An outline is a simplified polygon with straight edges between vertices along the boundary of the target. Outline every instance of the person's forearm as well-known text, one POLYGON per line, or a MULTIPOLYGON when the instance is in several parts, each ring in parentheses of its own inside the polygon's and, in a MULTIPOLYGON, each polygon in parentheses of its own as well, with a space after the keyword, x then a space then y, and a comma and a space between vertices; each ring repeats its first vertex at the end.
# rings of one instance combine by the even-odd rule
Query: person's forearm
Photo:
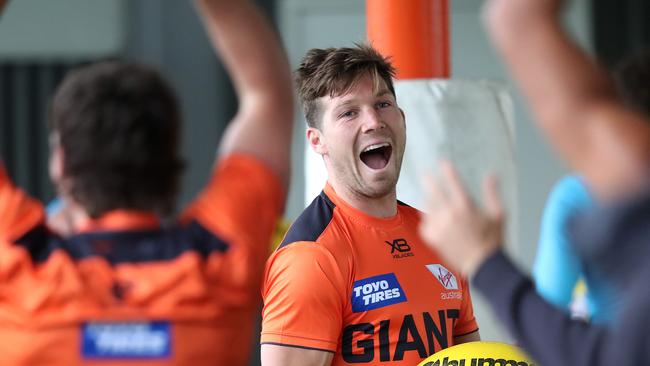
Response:
POLYGON ((558 116, 564 120, 558 121, 554 118, 545 118, 540 122, 544 124, 560 124, 568 119, 575 120, 576 116, 567 115, 565 110, 579 108, 586 103, 603 98, 613 98, 614 89, 606 72, 574 42, 570 38, 561 23, 558 15, 559 11, 552 6, 543 6, 538 4, 550 3, 553 1, 527 0, 501 0, 492 2, 485 11, 484 18, 491 39, 503 58, 512 74, 530 103, 537 116, 558 116), (553 105, 556 109, 548 110, 540 107, 544 105, 553 105))
POLYGON ((286 188, 290 178, 291 141, 293 122, 293 93, 289 65, 278 37, 268 21, 249 0, 195 0, 205 27, 233 82, 238 98, 238 111, 224 132, 219 148, 219 157, 227 156, 234 152, 246 154, 254 157, 274 171, 286 188))
MULTIPOLYGON (((269 23, 251 2, 242 0, 195 0, 203 21, 213 44, 218 51, 225 66, 228 70, 233 82, 240 101, 240 110, 250 104, 265 102, 292 106, 285 101, 292 98, 291 79, 287 60, 275 31, 269 23)), ((292 111, 285 111, 290 116, 292 111)))
POLYGON ((534 11, 514 11, 504 4, 486 15, 486 23, 492 40, 528 102, 540 127, 565 157, 580 167, 582 163, 574 160, 579 143, 571 136, 582 133, 585 121, 585 110, 600 100, 613 97, 613 90, 605 73, 596 66, 568 37, 558 19, 552 12, 534 11))
POLYGON ((606 329, 569 318, 565 312, 550 305, 537 294, 531 281, 516 269, 500 250, 494 254, 483 263, 473 277, 472 283, 487 299, 493 310, 511 333, 515 340, 519 344, 538 362, 543 365, 588 365, 593 366, 606 364, 603 360, 612 359, 604 354, 613 350, 608 344, 614 341, 606 329))

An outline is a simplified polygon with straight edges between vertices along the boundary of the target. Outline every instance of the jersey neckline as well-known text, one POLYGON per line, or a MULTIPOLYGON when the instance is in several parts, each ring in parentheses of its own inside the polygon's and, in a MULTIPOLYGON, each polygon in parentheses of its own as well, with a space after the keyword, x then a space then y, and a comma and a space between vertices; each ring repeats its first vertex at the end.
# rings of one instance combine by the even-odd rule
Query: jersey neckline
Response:
POLYGON ((81 224, 75 233, 84 233, 96 231, 119 231, 144 230, 160 228, 160 221, 157 215, 150 212, 133 210, 115 210, 106 213, 100 217, 95 219, 89 219, 81 224))
POLYGON ((326 183, 323 192, 335 205, 340 211, 353 220, 362 223, 371 227, 384 229, 386 230, 394 228, 401 225, 403 221, 399 203, 397 201, 397 211, 394 216, 387 218, 383 218, 370 215, 354 207, 337 195, 333 188, 329 183, 326 183))

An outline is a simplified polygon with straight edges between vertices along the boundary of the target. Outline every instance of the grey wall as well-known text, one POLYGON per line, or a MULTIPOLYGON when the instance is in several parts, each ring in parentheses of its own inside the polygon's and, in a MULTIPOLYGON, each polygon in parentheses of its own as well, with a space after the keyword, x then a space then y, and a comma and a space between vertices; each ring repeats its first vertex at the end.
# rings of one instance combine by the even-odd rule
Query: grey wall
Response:
POLYGON ((59 0, 55 1, 41 0, 9 1, 0 23, 0 59, 5 60, 9 59, 30 61, 95 59, 114 55, 120 52, 127 36, 125 25, 126 0, 59 0))

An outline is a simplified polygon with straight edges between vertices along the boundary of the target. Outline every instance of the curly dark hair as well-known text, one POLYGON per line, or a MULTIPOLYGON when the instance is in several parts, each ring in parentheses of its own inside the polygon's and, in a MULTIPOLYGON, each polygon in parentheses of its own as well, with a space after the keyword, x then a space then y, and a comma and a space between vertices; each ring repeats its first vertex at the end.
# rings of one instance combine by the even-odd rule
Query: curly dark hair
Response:
POLYGON ((55 93, 50 110, 50 133, 57 138, 63 151, 63 176, 66 181, 66 192, 94 218, 114 209, 130 209, 151 211, 165 217, 174 211, 184 163, 179 154, 179 144, 181 129, 180 107, 171 88, 158 72, 147 66, 133 63, 103 62, 84 67, 69 74, 55 93))
POLYGON ((349 91, 362 76, 370 74, 376 82, 383 80, 391 93, 395 95, 393 81, 395 70, 390 61, 369 45, 361 44, 356 44, 355 47, 332 48, 322 49, 312 49, 307 52, 295 73, 295 79, 296 87, 300 96, 307 122, 310 127, 318 127, 320 118, 320 109, 317 99, 327 95, 334 97, 342 95, 349 91))

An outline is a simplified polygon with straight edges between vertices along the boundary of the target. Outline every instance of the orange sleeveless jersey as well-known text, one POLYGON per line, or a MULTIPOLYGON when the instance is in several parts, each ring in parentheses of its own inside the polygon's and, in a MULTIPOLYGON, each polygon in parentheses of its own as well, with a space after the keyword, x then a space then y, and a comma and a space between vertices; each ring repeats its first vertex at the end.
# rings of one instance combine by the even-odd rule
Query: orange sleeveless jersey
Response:
POLYGON ((284 192, 276 176, 258 161, 244 155, 231 155, 220 162, 207 187, 185 212, 178 223, 161 228, 153 215, 146 213, 115 211, 87 224, 83 231, 65 239, 52 234, 45 225, 42 205, 13 186, 0 165, 0 352, 2 365, 245 365, 249 356, 254 317, 259 303, 259 289, 272 231, 283 206, 284 192))
POLYGON ((418 236, 419 211, 399 203, 397 216, 387 219, 371 217, 353 208, 337 196, 329 184, 291 227, 279 249, 268 259, 263 290, 264 304, 263 316, 262 343, 334 352, 333 365, 363 364, 370 365, 414 365, 435 352, 452 345, 454 337, 478 331, 473 312, 468 284, 430 251, 418 236))

